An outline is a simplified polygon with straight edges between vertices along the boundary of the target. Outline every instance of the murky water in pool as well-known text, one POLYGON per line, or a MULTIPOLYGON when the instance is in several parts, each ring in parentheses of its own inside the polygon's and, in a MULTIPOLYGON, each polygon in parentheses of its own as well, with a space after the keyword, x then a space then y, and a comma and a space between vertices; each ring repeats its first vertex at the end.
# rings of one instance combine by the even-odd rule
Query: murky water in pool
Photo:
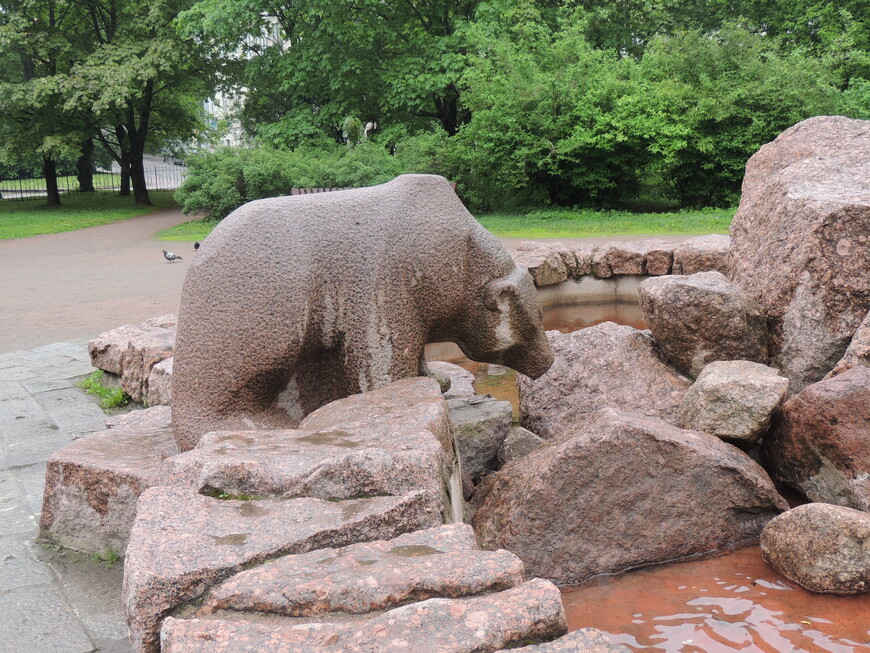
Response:
POLYGON ((636 650, 664 651, 685 653, 739 651, 782 653, 801 651, 843 653, 870 651, 870 595, 851 597, 812 594, 775 572, 762 561, 759 547, 753 546, 714 559, 698 560, 635 571, 622 576, 596 579, 580 587, 563 589, 563 599, 571 630, 591 626, 608 632, 612 640, 636 650))
MULTIPOLYGON (((809 593, 775 572, 762 561, 757 545, 716 558, 678 563, 639 570, 617 577, 601 577, 578 587, 562 589, 570 630, 592 626, 609 633, 614 641, 639 651, 664 651, 670 653, 721 653, 732 651, 771 653, 853 653, 870 652, 870 593, 857 597, 841 597, 809 593)), ((636 304, 562 306, 545 311, 545 328, 569 332, 608 320, 646 329, 642 313, 636 304)), ((477 392, 512 402, 517 417, 516 372, 503 367, 470 361, 453 345, 436 345, 426 347, 429 360, 447 360, 461 365, 475 374, 477 392)))

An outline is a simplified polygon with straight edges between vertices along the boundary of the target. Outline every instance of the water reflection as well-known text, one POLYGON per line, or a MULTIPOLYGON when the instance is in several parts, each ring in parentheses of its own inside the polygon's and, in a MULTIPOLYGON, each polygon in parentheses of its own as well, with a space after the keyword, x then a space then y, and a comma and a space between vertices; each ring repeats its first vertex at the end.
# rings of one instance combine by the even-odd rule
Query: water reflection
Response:
POLYGON ((612 640, 634 649, 689 653, 716 653, 728 651, 746 651, 770 653, 810 652, 853 653, 870 650, 870 596, 842 597, 809 593, 775 572, 762 561, 759 547, 750 547, 721 557, 694 561, 636 571, 623 576, 596 579, 578 588, 563 589, 563 598, 571 630, 591 626, 608 632, 612 640))

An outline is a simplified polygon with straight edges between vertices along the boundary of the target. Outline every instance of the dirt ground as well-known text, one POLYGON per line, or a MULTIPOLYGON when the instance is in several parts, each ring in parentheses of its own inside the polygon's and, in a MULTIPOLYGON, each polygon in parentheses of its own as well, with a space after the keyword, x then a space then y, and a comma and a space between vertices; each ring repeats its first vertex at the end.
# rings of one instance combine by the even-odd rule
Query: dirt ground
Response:
MULTIPOLYGON (((194 255, 192 243, 159 241, 152 236, 155 232, 191 219, 176 208, 140 217, 72 232, 36 236, 17 240, 0 240, 0 353, 34 347, 62 340, 84 340, 123 324, 137 324, 153 316, 177 311, 185 272, 194 255), (183 257, 183 262, 168 263, 163 257, 162 249, 168 249, 183 257)), ((513 250, 523 241, 518 239, 501 239, 508 249, 513 250)), ((591 241, 640 239, 640 235, 628 237, 585 239, 591 241)), ((553 239, 570 245, 581 240, 553 239)), ((673 236, 668 240, 681 241, 690 236, 673 236)))

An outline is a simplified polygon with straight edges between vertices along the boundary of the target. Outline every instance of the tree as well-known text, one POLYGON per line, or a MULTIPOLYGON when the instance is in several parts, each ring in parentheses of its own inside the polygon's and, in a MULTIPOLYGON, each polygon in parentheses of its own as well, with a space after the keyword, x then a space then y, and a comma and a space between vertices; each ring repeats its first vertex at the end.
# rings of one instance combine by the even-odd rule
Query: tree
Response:
POLYGON ((13 0, 0 3, 0 99, 0 161, 13 162, 26 158, 26 153, 35 152, 40 155, 47 194, 47 206, 53 206, 61 204, 56 175, 56 160, 62 155, 71 155, 75 152, 79 125, 64 109, 57 76, 73 55, 71 49, 61 34, 70 21, 70 4, 62 0, 13 0))
POLYGON ((341 142, 342 121, 347 115, 358 116, 363 124, 371 123, 394 141, 398 134, 426 129, 435 122, 452 135, 469 117, 461 102, 458 83, 464 69, 466 56, 464 32, 480 0, 421 0, 336 2, 331 0, 202 0, 180 16, 187 31, 224 49, 236 75, 229 81, 247 89, 242 121, 248 131, 266 142, 285 147, 326 140, 341 142))
POLYGON ((212 69, 206 50, 192 39, 180 37, 173 24, 179 12, 191 4, 186 0, 79 0, 75 5, 78 19, 77 31, 68 33, 69 38, 81 43, 84 51, 61 84, 66 110, 80 113, 131 182, 135 203, 150 204, 143 162, 146 147, 159 122, 164 132, 175 134, 181 131, 191 134, 201 123, 202 113, 200 101, 210 94, 212 69))

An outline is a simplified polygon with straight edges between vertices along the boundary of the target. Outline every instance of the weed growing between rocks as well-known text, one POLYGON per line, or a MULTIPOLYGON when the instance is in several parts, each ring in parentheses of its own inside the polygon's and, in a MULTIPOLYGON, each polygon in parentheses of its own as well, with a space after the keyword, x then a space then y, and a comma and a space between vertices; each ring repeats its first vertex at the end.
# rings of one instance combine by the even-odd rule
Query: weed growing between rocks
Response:
POLYGON ((95 370, 75 385, 89 394, 97 396, 100 400, 99 404, 102 409, 107 412, 113 409, 125 406, 129 403, 130 398, 120 387, 114 388, 105 386, 102 382, 104 370, 95 370))

